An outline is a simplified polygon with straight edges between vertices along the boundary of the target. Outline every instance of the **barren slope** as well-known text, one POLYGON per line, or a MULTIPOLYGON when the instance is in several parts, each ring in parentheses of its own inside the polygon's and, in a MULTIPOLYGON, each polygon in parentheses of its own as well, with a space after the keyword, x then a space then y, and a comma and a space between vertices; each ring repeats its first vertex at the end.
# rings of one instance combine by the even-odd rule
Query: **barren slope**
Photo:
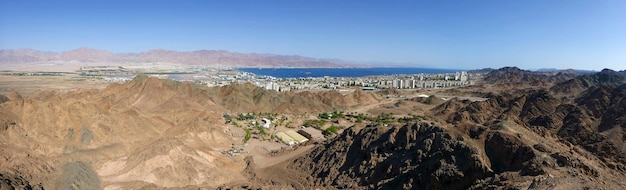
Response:
POLYGON ((102 90, 80 90, 68 93, 43 92, 31 98, 15 94, 2 96, 0 107, 0 150, 1 154, 0 171, 5 184, 21 188, 32 187, 61 188, 68 186, 117 188, 122 187, 133 188, 145 186, 164 187, 213 187, 225 183, 244 179, 241 173, 246 163, 240 158, 228 157, 219 152, 241 142, 241 138, 228 137, 222 114, 232 112, 305 112, 328 111, 378 101, 373 95, 358 90, 345 96, 333 91, 314 93, 307 92, 286 94, 263 89, 249 84, 210 88, 198 85, 158 79, 140 75, 132 81, 122 84, 114 84, 102 90), (77 182, 67 181, 72 176, 87 180, 77 182))

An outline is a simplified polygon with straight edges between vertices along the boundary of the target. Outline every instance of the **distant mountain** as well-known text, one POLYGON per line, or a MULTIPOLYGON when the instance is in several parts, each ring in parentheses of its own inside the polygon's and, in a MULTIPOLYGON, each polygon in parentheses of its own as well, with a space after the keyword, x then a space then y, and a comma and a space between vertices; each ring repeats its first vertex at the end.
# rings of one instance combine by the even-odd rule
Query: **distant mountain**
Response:
POLYGON ((42 62, 47 61, 57 55, 56 53, 50 52, 39 51, 30 49, 11 49, 9 50, 0 50, 0 64, 11 63, 17 63, 38 62, 42 62))
POLYGON ((497 69, 489 68, 482 68, 484 69, 480 69, 472 70, 468 71, 468 73, 488 73, 493 71, 497 69))
POLYGON ((536 71, 541 72, 547 72, 559 70, 555 68, 539 68, 541 69, 537 69, 536 71))
POLYGON ((527 70, 523 70, 516 67, 504 67, 499 69, 491 71, 484 77, 483 81, 490 84, 500 84, 521 83, 536 84, 551 83, 556 82, 556 83, 568 80, 574 78, 580 74, 574 70, 553 70, 549 71, 535 72, 527 70))
POLYGON ((111 64, 132 63, 171 63, 187 65, 201 65, 215 67, 318 67, 322 68, 339 67, 352 67, 356 66, 338 61, 334 61, 291 55, 262 54, 254 53, 238 53, 221 50, 202 50, 186 52, 158 49, 137 53, 114 53, 107 51, 83 47, 76 49, 60 53, 40 51, 29 49, 20 49, 0 50, 0 64, 22 64, 31 63, 64 62, 101 63, 111 64))
POLYGON ((617 72, 609 69, 605 69, 600 72, 592 74, 581 75, 581 76, 565 81, 554 86, 550 89, 554 92, 561 93, 572 93, 570 92, 578 93, 590 87, 600 85, 618 86, 626 82, 626 74, 622 72, 617 72))

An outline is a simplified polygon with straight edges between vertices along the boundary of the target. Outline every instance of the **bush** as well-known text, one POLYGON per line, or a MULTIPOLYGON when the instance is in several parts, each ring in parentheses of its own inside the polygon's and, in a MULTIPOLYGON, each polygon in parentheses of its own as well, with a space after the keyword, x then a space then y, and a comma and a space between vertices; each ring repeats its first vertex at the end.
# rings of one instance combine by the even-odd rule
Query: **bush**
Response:
POLYGON ((376 117, 375 122, 379 123, 388 124, 395 121, 395 119, 392 114, 393 113, 386 113, 382 112, 379 116, 376 117))
POLYGON ((250 133, 252 133, 250 129, 246 128, 245 130, 246 132, 243 142, 246 143, 250 140, 252 134, 250 133))
POLYGON ((339 127, 334 125, 330 127, 323 131, 323 134, 326 135, 337 134, 339 129, 341 128, 339 127))
POLYGON ((337 111, 333 111, 332 116, 331 116, 333 119, 342 118, 345 116, 344 113, 345 112, 337 111))
POLYGON ((306 120, 303 124, 303 126, 308 127, 312 127, 318 129, 320 129, 325 123, 326 125, 327 120, 306 120))
POLYGON ((286 128, 294 128, 294 126, 292 126, 293 121, 292 123, 292 121, 288 121, 285 125, 286 128))
POLYGON ((323 119, 330 119, 331 117, 331 115, 327 113, 322 113, 318 115, 318 118, 323 119))
POLYGON ((237 119, 238 120, 243 121, 241 120, 246 120, 255 119, 256 117, 252 115, 249 113, 248 113, 245 115, 241 113, 239 113, 237 119))

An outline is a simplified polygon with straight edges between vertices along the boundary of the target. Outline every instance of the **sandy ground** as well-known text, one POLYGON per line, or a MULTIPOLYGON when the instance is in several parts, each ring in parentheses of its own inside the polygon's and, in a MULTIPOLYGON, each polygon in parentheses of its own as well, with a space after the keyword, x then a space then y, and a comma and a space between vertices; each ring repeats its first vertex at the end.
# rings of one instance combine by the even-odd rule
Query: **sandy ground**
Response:
POLYGON ((5 70, 21 72, 73 72, 78 70, 82 67, 93 66, 121 66, 124 64, 117 63, 95 62, 45 62, 41 63, 33 63, 11 64, 4 64, 0 65, 0 70, 5 70))
POLYGON ((112 83, 106 81, 95 79, 82 79, 72 78, 73 76, 22 76, 0 75, 0 94, 4 95, 17 92, 23 96, 33 97, 43 91, 50 91, 61 92, 63 93, 80 89, 103 89, 112 83))
POLYGON ((388 99, 380 99, 382 100, 375 104, 373 104, 367 105, 350 110, 348 112, 366 113, 370 110, 382 106, 380 105, 391 103, 401 99, 397 98, 390 98, 388 99))
POLYGON ((293 147, 296 149, 291 150, 287 150, 284 152, 279 153, 275 155, 270 154, 262 151, 258 149, 254 149, 257 150, 252 154, 255 164, 255 169, 261 169, 269 167, 285 161, 291 158, 297 157, 297 156, 302 154, 314 147, 314 145, 303 145, 305 146, 293 147))

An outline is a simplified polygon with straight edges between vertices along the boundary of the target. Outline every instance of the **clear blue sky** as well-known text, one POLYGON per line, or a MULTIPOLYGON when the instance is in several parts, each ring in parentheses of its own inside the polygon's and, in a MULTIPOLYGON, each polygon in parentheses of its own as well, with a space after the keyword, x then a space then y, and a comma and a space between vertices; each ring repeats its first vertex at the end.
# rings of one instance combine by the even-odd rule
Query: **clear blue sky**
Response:
POLYGON ((626 0, 549 0, 545 1, 525 0, 487 0, 375 1, 290 0, 286 1, 229 0, 219 1, 102 0, 60 1, 0 0, 0 49, 28 48, 58 52, 84 47, 108 50, 114 52, 139 52, 157 48, 184 51, 207 49, 218 49, 236 52, 249 52, 300 55, 309 57, 338 59, 363 63, 389 63, 420 67, 471 69, 488 67, 517 66, 527 69, 548 68, 602 69, 609 68, 616 70, 626 69, 626 0))

